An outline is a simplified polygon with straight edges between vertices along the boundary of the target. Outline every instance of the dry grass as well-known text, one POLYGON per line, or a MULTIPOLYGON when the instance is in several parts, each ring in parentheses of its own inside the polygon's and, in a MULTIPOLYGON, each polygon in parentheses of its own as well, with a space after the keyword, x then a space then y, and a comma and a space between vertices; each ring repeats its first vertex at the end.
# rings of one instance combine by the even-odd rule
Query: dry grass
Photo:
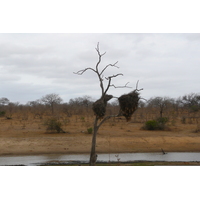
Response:
MULTIPOLYGON (((29 116, 25 120, 14 116, 13 119, 0 118, 0 154, 31 154, 54 153, 90 153, 92 135, 87 132, 88 128, 92 127, 93 121, 93 116, 81 116, 65 117, 59 118, 63 125, 63 129, 67 133, 53 133, 49 134, 46 130, 46 128, 43 124, 45 119, 35 118, 29 116)), ((97 136, 97 147, 96 145, 97 152, 101 153, 140 152, 156 152, 161 151, 161 148, 167 152, 171 152, 175 151, 179 152, 184 151, 191 151, 196 152, 200 151, 200 133, 195 131, 197 128, 197 124, 182 124, 181 120, 170 126, 170 131, 151 131, 141 130, 143 124, 141 123, 126 122, 124 118, 122 119, 112 119, 108 121, 101 127, 97 136)))

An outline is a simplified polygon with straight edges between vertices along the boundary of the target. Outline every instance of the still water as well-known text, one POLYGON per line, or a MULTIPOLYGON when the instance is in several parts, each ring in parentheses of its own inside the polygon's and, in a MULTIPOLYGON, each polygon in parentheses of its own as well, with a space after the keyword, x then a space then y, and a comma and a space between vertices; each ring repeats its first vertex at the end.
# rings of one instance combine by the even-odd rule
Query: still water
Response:
MULTIPOLYGON (((200 153, 198 152, 170 152, 165 154, 161 153, 126 153, 102 154, 98 154, 97 162, 124 162, 145 161, 165 161, 169 162, 170 161, 185 162, 200 161, 200 153)), ((52 154, 48 155, 41 155, 19 156, 0 156, 0 165, 3 166, 19 165, 34 166, 45 164, 51 164, 84 163, 88 163, 89 161, 89 155, 87 154, 73 154, 69 155, 57 154, 52 154)))

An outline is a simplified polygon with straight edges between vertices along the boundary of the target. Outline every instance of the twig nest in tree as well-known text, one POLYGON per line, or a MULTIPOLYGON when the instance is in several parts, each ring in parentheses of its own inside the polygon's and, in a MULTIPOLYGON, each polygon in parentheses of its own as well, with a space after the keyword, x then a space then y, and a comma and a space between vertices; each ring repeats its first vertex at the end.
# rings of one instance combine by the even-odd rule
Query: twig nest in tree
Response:
POLYGON ((125 117, 127 121, 130 121, 132 116, 132 115, 138 107, 138 103, 140 98, 139 95, 139 94, 135 89, 134 91, 128 94, 123 95, 118 98, 119 103, 120 107, 120 114, 121 114, 125 117))
POLYGON ((93 107, 92 108, 94 112, 94 113, 97 117, 101 119, 102 118, 105 116, 106 109, 106 105, 102 99, 101 99, 97 100, 97 101, 93 103, 93 107))
POLYGON ((107 103, 109 100, 113 98, 113 96, 111 95, 104 95, 104 96, 100 98, 100 99, 93 103, 93 107, 92 108, 94 112, 95 115, 100 119, 101 119, 105 116, 107 103))

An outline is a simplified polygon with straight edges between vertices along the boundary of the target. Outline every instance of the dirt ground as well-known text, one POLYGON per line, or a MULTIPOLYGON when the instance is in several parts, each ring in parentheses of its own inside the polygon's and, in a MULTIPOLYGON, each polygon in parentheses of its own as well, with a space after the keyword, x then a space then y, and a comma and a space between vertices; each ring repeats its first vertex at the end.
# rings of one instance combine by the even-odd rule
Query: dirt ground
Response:
MULTIPOLYGON (((91 147, 92 135, 87 132, 88 127, 92 126, 92 119, 77 118, 71 119, 67 122, 65 121, 63 128, 67 133, 51 133, 46 131, 43 120, 39 119, 28 119, 24 120, 17 118, 10 119, 0 118, 0 155, 27 155, 40 154, 61 153, 65 154, 76 153, 89 153, 91 147)), ((165 131, 151 131, 141 130, 142 123, 125 122, 125 120, 110 120, 100 127, 97 137, 96 153, 114 153, 137 152, 159 152, 163 150, 166 152, 200 152, 200 133, 195 131, 197 128, 197 124, 184 124, 177 122, 169 126, 171 130, 165 131)))

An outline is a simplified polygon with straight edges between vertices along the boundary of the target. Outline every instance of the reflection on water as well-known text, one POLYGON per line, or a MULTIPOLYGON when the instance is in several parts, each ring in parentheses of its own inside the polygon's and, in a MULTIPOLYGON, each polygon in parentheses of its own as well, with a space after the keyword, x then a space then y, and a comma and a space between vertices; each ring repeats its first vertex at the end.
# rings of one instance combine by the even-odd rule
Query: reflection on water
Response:
MULTIPOLYGON (((116 154, 118 153, 112 154, 98 154, 98 157, 97 162, 114 162, 145 161, 176 161, 185 162, 200 161, 200 153, 196 152, 173 152, 169 153, 165 153, 167 154, 159 153, 122 153, 116 154)), ((29 166, 34 165, 38 165, 48 163, 71 163, 75 162, 82 163, 88 163, 89 161, 89 155, 85 154, 73 154, 69 155, 57 154, 49 154, 51 155, 19 156, 0 156, 0 164, 1 166, 6 165, 27 165, 29 166)))

